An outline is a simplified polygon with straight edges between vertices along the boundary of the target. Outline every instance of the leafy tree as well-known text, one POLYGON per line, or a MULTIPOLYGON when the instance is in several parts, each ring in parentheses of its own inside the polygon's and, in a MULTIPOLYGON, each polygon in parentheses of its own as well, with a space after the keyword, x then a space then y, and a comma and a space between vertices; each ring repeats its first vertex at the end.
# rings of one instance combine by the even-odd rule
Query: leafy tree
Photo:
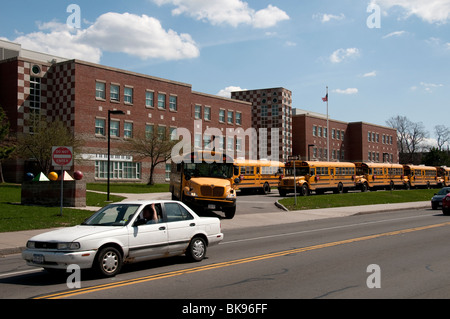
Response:
POLYGON ((429 166, 450 166, 450 159, 447 153, 447 152, 439 150, 438 148, 432 147, 429 152, 424 154, 422 161, 423 164, 429 166))
POLYGON ((4 179, 2 167, 2 161, 10 157, 10 156, 14 151, 16 146, 12 145, 12 144, 10 140, 8 140, 10 124, 5 112, 4 112, 3 108, 0 107, 0 182, 4 184, 4 179))

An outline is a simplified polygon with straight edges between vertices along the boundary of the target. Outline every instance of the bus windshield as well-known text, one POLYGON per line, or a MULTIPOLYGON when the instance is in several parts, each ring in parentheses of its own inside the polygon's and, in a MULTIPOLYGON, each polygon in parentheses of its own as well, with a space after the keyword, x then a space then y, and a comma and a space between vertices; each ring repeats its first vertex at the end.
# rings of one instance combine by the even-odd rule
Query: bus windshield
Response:
MULTIPOLYGON (((309 167, 296 167, 295 170, 295 175, 298 176, 305 176, 309 174, 309 167)), ((286 168, 285 171, 285 175, 288 176, 294 176, 294 169, 292 168, 286 168)))
POLYGON ((184 169, 186 175, 190 175, 192 177, 204 177, 225 178, 229 179, 233 177, 233 163, 226 164, 228 163, 208 163, 204 162, 202 163, 186 163, 184 169))

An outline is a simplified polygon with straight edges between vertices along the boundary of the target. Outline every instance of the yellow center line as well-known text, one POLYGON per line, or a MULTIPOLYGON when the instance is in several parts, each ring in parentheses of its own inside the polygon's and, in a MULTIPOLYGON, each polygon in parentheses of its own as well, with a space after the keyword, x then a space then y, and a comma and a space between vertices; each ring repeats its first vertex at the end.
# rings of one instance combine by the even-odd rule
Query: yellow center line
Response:
POLYGON ((252 262, 294 254, 341 245, 369 240, 384 237, 398 235, 447 226, 450 226, 450 222, 418 227, 383 233, 371 235, 339 241, 321 244, 305 247, 283 251, 234 260, 186 269, 176 271, 153 275, 127 280, 84 288, 42 296, 34 299, 56 299, 70 297, 94 292, 147 282, 155 280, 167 278, 204 271, 227 267, 252 262))

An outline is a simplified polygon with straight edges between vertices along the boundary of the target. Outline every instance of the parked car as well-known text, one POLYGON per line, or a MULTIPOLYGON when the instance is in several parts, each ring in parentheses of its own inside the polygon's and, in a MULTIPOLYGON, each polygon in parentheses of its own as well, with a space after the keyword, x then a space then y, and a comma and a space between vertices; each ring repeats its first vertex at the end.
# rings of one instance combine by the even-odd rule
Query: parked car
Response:
POLYGON ((123 264, 184 254, 192 261, 200 261, 205 257, 207 246, 217 245, 223 238, 219 219, 214 217, 200 217, 183 203, 169 200, 165 201, 130 201, 115 203, 104 207, 87 219, 80 225, 48 232, 32 237, 27 243, 27 248, 22 253, 22 258, 26 260, 28 265, 42 267, 49 270, 58 269, 66 269, 71 264, 77 264, 81 269, 94 268, 102 275, 107 277, 114 276, 119 273, 123 264))
POLYGON ((449 193, 450 193, 450 187, 444 187, 437 193, 432 197, 431 202, 432 209, 435 210, 442 207, 442 202, 445 196, 449 193))
POLYGON ((444 215, 450 215, 450 193, 446 195, 442 201, 442 210, 444 215))

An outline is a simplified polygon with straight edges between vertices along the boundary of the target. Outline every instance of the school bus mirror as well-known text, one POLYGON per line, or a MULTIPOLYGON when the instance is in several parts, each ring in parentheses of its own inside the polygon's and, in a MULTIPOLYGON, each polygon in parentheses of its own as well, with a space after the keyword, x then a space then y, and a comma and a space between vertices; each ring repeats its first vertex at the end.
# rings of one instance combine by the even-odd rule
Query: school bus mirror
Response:
POLYGON ((185 180, 188 181, 191 179, 191 175, 189 173, 185 173, 185 180))
POLYGON ((240 178, 235 178, 234 182, 235 184, 239 184, 240 182, 240 178))

